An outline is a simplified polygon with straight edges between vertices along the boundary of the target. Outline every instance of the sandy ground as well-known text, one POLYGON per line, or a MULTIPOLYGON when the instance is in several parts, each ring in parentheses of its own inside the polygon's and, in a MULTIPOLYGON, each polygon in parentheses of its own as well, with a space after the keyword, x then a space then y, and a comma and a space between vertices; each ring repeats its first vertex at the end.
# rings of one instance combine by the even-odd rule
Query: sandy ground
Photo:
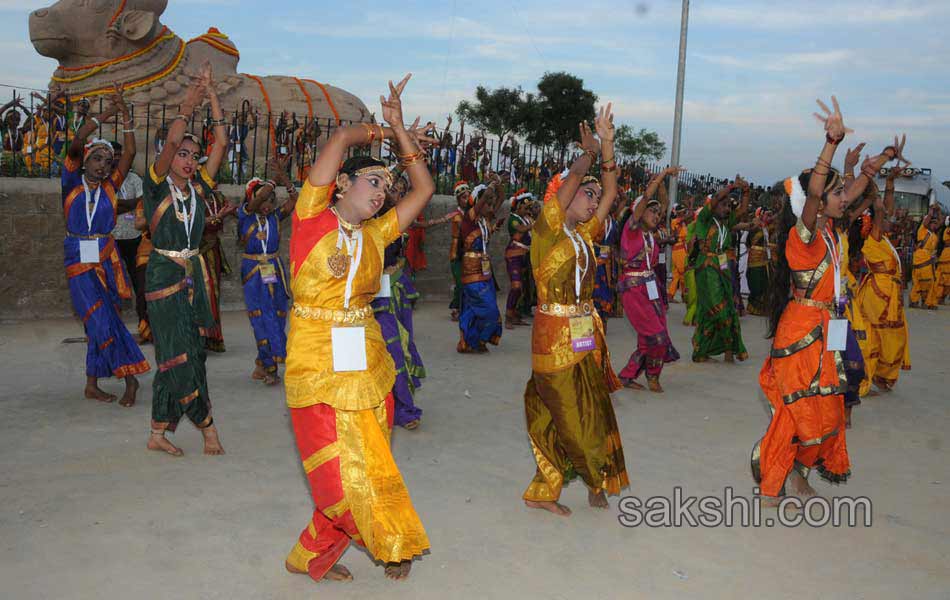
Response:
MULTIPOLYGON (((950 310, 911 313, 913 371, 903 374, 893 395, 867 399, 855 412, 855 428, 847 433, 854 475, 846 486, 815 485, 825 495, 869 496, 873 501, 873 526, 852 528, 626 528, 618 525, 617 497, 606 512, 587 508, 585 488, 575 481, 562 498, 575 512, 568 520, 525 508, 519 498, 535 469, 524 429, 522 392, 529 373, 529 329, 506 332, 501 346, 486 356, 462 356, 455 353, 456 331, 442 304, 423 304, 417 314, 418 343, 430 374, 416 400, 426 411, 419 431, 395 431, 393 450, 432 542, 432 552, 416 563, 410 581, 390 583, 364 553, 352 547, 342 559, 358 580, 350 584, 318 583, 284 572, 283 559, 310 516, 311 503, 292 437, 282 391, 250 382, 254 342, 243 313, 225 314, 226 354, 210 356, 208 368, 216 421, 228 454, 218 459, 201 455, 201 434, 185 422, 173 439, 187 452, 182 460, 146 452, 151 376, 144 377, 139 404, 130 410, 82 399, 84 345, 60 343, 63 338, 82 334, 73 321, 47 321, 0 325, 0 395, 5 416, 0 425, 0 597, 13 599, 212 598, 547 598, 784 598, 799 593, 829 598, 946 598, 950 593, 950 495, 948 359, 950 310)), ((671 311, 673 341, 686 359, 665 370, 665 396, 621 391, 614 397, 634 496, 671 496, 674 486, 684 486, 686 495, 722 495, 726 485, 747 496, 753 487, 748 468, 749 449, 765 430, 768 418, 755 382, 766 348, 763 319, 744 318, 743 328, 752 359, 740 365, 689 363, 689 330, 679 324, 681 304, 671 311)), ((631 327, 616 319, 608 327, 614 364, 619 370, 635 344, 631 327)))

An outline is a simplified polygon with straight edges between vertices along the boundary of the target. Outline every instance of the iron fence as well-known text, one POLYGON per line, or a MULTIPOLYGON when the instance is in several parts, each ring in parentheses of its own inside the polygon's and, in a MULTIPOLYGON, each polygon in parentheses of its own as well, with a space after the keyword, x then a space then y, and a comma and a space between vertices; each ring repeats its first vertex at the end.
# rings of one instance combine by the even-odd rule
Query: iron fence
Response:
MULTIPOLYGON (((244 184, 252 177, 268 177, 269 160, 275 156, 289 157, 288 169, 292 179, 301 182, 323 143, 340 127, 351 125, 352 121, 300 116, 282 111, 258 113, 246 100, 240 108, 227 113, 228 148, 217 178, 220 183, 244 184)), ((541 196, 551 177, 560 172, 576 157, 578 152, 523 143, 510 136, 504 139, 480 133, 464 134, 441 129, 435 132, 441 143, 427 151, 427 161, 438 192, 450 194, 457 180, 482 180, 488 172, 502 173, 510 193, 522 188, 541 196)), ((52 104, 49 91, 1 85, 11 91, 11 101, 21 97, 21 103, 10 105, 2 116, 3 155, 0 159, 0 175, 8 177, 58 177, 66 150, 85 119, 103 111, 106 102, 100 96, 85 110, 81 102, 52 104), (18 123, 12 123, 11 113, 19 114, 18 123)), ((161 150, 170 122, 180 113, 177 105, 129 103, 130 113, 138 133, 138 165, 149 165, 161 150)), ((638 162, 620 157, 620 184, 634 195, 642 190, 649 178, 666 166, 653 162, 638 162)), ((700 195, 712 192, 729 180, 687 170, 680 175, 679 191, 684 195, 700 195)), ((193 112, 188 121, 188 131, 203 141, 206 153, 213 142, 210 107, 193 112)), ((96 135, 107 140, 122 142, 121 126, 117 117, 100 125, 96 135)), ((392 148, 376 146, 372 149, 356 149, 352 153, 371 153, 390 162, 395 159, 392 148)))

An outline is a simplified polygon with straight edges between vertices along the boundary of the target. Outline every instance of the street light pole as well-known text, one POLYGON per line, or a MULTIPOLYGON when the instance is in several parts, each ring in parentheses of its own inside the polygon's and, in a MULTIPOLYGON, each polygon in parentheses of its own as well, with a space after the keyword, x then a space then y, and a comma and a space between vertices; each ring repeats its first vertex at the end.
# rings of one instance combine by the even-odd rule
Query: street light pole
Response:
MULTIPOLYGON (((689 0, 682 0, 682 9, 676 93, 673 135, 671 154, 671 166, 680 166, 680 156, 682 121, 683 104, 685 80, 687 37, 689 6, 689 0)), ((669 184, 669 203, 667 219, 669 221, 672 210, 677 197, 678 178, 672 177, 669 184)))

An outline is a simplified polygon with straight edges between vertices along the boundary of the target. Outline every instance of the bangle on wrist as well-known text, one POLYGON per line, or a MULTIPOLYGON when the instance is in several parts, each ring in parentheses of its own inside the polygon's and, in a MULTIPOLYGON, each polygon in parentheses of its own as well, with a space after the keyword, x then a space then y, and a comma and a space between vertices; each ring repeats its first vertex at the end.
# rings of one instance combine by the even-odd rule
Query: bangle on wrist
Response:
POLYGON ((173 120, 179 120, 179 119, 186 123, 190 120, 188 116, 187 115, 183 113, 179 113, 179 114, 175 116, 173 120))
POLYGON ((367 136, 367 144, 372 145, 376 135, 375 131, 369 124, 365 123, 361 123, 361 125, 366 132, 367 136))
POLYGON ((94 117, 90 117, 90 120, 94 122, 97 126, 97 127, 101 127, 101 123, 97 117, 93 116, 94 117))
POLYGON ((134 134, 135 132, 135 130, 130 128, 126 129, 123 129, 122 132, 124 134, 134 134))
POLYGON ((377 126, 379 130, 378 136, 381 143, 385 138, 384 130, 382 125, 381 124, 377 124, 377 126))

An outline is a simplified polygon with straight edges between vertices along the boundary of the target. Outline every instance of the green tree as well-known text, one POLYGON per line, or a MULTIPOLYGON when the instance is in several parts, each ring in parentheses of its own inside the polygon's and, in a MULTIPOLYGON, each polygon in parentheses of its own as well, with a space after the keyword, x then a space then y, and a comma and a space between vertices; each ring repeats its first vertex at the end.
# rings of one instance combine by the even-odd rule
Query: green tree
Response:
POLYGON ((524 93, 520 88, 502 88, 490 89, 479 85, 476 90, 474 101, 465 100, 460 102, 455 112, 461 119, 502 139, 510 133, 522 133, 522 124, 525 120, 524 109, 525 102, 524 93))
POLYGON ((657 133, 641 128, 637 133, 628 125, 622 125, 615 131, 615 144, 618 154, 641 163, 647 159, 658 160, 665 154, 666 146, 657 133))
POLYGON ((578 136, 578 124, 582 121, 593 121, 595 114, 595 104, 598 98, 593 92, 584 88, 583 79, 566 72, 546 72, 538 82, 538 96, 534 110, 539 112, 535 115, 534 128, 528 133, 529 140, 535 143, 540 143, 544 140, 554 144, 562 156, 578 136))

